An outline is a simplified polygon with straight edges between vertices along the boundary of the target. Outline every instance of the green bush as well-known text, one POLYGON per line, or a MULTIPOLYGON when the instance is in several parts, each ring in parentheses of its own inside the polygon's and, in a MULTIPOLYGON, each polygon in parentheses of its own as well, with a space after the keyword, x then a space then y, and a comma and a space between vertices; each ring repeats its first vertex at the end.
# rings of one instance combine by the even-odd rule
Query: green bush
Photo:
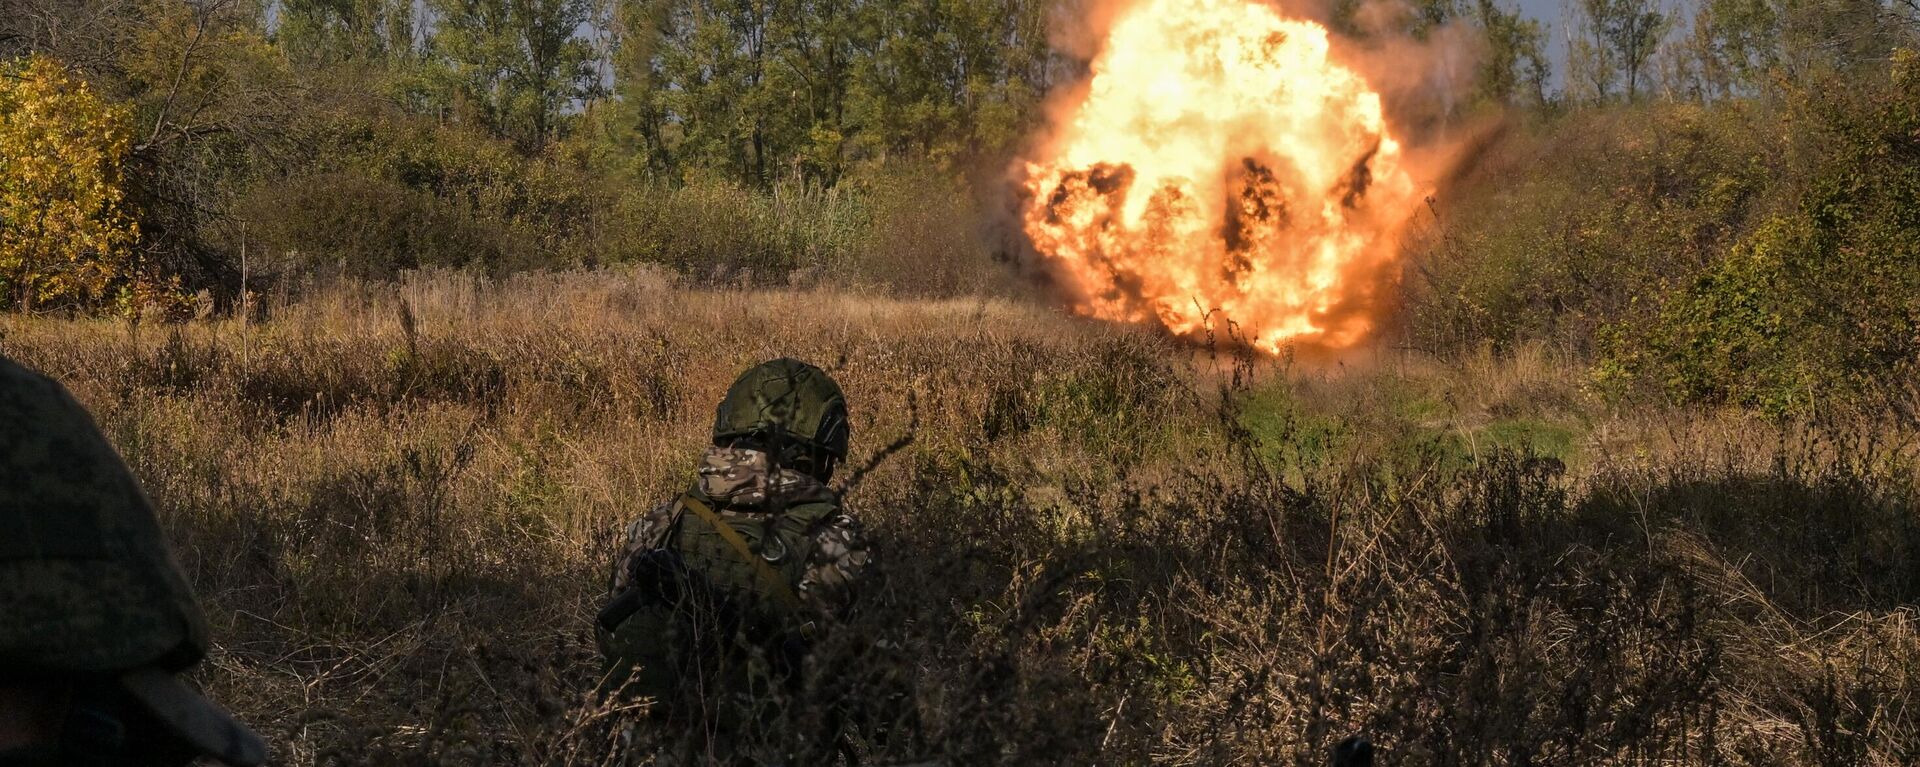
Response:
POLYGON ((665 265, 694 282, 769 285, 827 281, 880 287, 915 295, 959 295, 995 286, 1000 272, 984 245, 974 193, 934 166, 873 166, 850 176, 833 188, 795 181, 760 189, 708 175, 677 181, 630 177, 600 169, 575 145, 554 146, 545 155, 525 156, 501 139, 412 119, 339 121, 314 129, 314 161, 291 175, 264 180, 245 194, 239 205, 250 224, 256 276, 330 274, 367 279, 392 279, 405 269, 463 267, 490 274, 624 263, 665 265))
POLYGON ((1529 340, 1547 340, 1579 352, 1590 349, 1597 329, 1635 310, 1634 299, 1695 273, 1744 230, 1755 210, 1765 208, 1772 170, 1765 135, 1769 117, 1756 105, 1728 104, 1707 108, 1676 103, 1582 112, 1546 124, 1517 128, 1472 162, 1467 176, 1439 192, 1439 228, 1425 236, 1425 252, 1415 253, 1406 285, 1408 339, 1417 347, 1437 352, 1467 351, 1486 343, 1503 350, 1529 340))
POLYGON ((1821 401, 1856 394, 1905 374, 1920 356, 1920 79, 1907 67, 1881 86, 1834 89, 1805 96, 1789 126, 1816 138, 1821 151, 1810 159, 1809 179, 1794 211, 1774 216, 1696 278, 1669 295, 1650 324, 1622 323, 1608 332, 1599 374, 1606 383, 1651 385, 1682 401, 1724 402, 1779 413, 1807 410, 1821 401))
POLYGON ((456 127, 437 126, 418 120, 341 121, 315 129, 314 162, 293 175, 262 180, 245 196, 240 206, 254 229, 254 244, 275 257, 268 262, 290 274, 322 273, 388 280, 403 270, 427 267, 464 267, 497 274, 516 270, 572 266, 587 260, 581 245, 604 195, 589 177, 547 157, 523 157, 505 142, 456 127))
POLYGON ((342 172, 318 174, 287 185, 260 192, 254 200, 257 241, 281 257, 273 262, 291 271, 329 273, 362 278, 390 278, 403 270, 430 267, 494 267, 528 246, 512 229, 486 223, 470 207, 394 180, 342 172))

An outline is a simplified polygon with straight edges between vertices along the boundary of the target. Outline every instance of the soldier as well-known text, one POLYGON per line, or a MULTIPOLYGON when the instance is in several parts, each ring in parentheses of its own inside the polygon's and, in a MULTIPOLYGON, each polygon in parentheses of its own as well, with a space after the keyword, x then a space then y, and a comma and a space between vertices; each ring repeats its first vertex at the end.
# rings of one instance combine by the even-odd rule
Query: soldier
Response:
POLYGON ((731 705, 740 719, 765 720, 770 703, 790 688, 809 643, 852 606, 855 585, 869 560, 854 519, 842 509, 837 493, 826 484, 847 454, 849 435, 846 401, 840 387, 821 369, 789 358, 753 366, 735 381, 718 407, 712 438, 691 488, 630 524, 612 576, 612 598, 599 617, 599 635, 610 687, 655 698, 655 707, 673 719, 696 704, 703 710, 731 705))
POLYGON ((57 383, 0 357, 0 766, 182 765, 205 756, 239 767, 263 764, 267 752, 261 740, 176 675, 200 661, 210 646, 204 616, 165 544, 149 500, 83 408, 57 383))

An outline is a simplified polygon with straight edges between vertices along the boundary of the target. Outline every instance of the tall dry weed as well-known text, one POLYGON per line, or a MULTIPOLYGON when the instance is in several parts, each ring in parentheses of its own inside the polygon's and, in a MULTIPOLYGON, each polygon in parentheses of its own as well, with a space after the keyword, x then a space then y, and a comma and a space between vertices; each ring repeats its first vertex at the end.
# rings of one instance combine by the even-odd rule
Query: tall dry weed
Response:
POLYGON ((798 355, 831 369, 853 401, 855 464, 900 443, 849 495, 880 555, 857 612, 822 644, 778 718, 732 748, 793 763, 828 763, 855 751, 862 763, 1313 764, 1344 734, 1368 732, 1394 764, 1909 764, 1920 758, 1920 730, 1911 709, 1920 654, 1912 607, 1920 593, 1911 424, 1867 411, 1781 426, 1721 411, 1619 411, 1586 395, 1568 365, 1546 353, 1324 369, 1185 348, 1149 332, 1085 323, 1021 304, 975 299, 911 302, 840 291, 694 291, 647 270, 486 280, 445 273, 319 290, 248 327, 221 322, 162 328, 39 318, 0 318, 0 351, 61 378, 89 405, 153 494, 220 638, 204 682, 268 735, 280 764, 609 764, 657 753, 710 753, 697 735, 637 728, 634 706, 589 697, 599 669, 589 631, 621 524, 686 482, 716 401, 736 371, 767 356, 798 355))

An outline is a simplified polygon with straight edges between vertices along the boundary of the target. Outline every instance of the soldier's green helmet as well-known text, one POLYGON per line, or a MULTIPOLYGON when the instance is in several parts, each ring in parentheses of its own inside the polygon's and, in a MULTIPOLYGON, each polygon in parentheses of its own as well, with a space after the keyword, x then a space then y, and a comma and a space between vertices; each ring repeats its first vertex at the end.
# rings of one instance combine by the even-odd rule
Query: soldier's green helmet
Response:
POLYGON ((846 399, 840 387, 825 371, 796 359, 780 358, 753 366, 736 379, 717 409, 713 435, 716 445, 742 439, 775 446, 793 441, 838 460, 846 457, 850 437, 846 399))
MULTIPOLYGON (((179 751, 182 759, 206 755, 236 766, 264 763, 267 754, 263 742, 177 675, 200 660, 210 645, 204 617, 164 539, 149 501, 121 459, 85 411, 60 384, 0 356, 0 684, 72 685, 83 679, 88 690, 103 690, 128 717, 124 729, 153 739, 122 746, 139 764, 152 763, 155 750, 179 751)), ((103 743, 82 744, 98 754, 103 743)))

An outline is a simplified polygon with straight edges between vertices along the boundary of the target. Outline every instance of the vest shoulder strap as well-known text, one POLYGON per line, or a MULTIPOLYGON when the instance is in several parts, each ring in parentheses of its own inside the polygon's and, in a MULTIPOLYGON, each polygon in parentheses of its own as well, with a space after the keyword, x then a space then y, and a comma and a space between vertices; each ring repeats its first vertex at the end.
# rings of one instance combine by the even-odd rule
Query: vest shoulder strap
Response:
POLYGON ((797 616, 805 615, 805 608, 791 585, 763 559, 755 553, 745 540, 703 500, 691 493, 681 498, 681 505, 687 510, 692 512, 715 531, 744 563, 753 569, 775 599, 797 616))

